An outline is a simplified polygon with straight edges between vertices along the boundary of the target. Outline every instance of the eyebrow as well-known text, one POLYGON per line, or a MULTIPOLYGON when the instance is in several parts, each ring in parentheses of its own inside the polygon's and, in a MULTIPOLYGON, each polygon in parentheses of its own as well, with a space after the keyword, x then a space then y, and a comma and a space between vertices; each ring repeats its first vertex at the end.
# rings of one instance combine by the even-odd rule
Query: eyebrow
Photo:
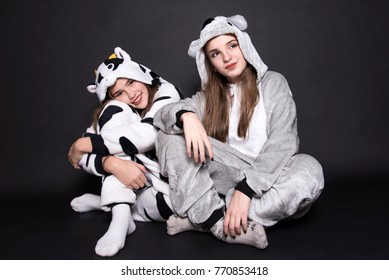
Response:
MULTIPOLYGON (((122 92, 122 89, 120 89, 115 92, 110 92, 111 96, 114 97, 118 94, 122 92)), ((134 80, 127 78, 127 80, 125 84, 126 85, 132 81, 134 80)))
MULTIPOLYGON (((232 43, 233 42, 237 42, 238 44, 238 40, 237 39, 233 39, 229 41, 224 45, 228 45, 232 43)), ((211 53, 218 50, 217 48, 215 49, 211 49, 213 50, 208 51, 208 54, 212 54, 211 53)))
POLYGON ((111 97, 115 97, 121 92, 123 91, 120 89, 114 92, 111 92, 111 97))

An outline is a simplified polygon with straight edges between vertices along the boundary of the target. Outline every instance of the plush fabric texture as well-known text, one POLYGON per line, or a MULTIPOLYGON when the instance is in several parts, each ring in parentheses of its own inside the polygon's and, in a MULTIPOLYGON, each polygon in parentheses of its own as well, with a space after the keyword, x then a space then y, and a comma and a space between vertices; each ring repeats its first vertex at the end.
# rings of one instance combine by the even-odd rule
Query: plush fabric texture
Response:
POLYGON ((100 65, 96 71, 96 76, 95 83, 88 86, 87 89, 92 93, 96 93, 99 100, 102 101, 105 99, 108 88, 114 84, 118 78, 126 78, 138 81, 147 84, 151 85, 155 77, 151 70, 144 66, 136 62, 131 60, 129 54, 119 47, 116 47, 113 54, 106 60, 100 65))
POLYGON ((208 40, 220 35, 227 34, 234 34, 239 42, 240 47, 244 56, 249 63, 254 66, 258 74, 258 81, 266 72, 268 68, 264 63, 257 52, 252 43, 249 35, 243 30, 246 30, 248 26, 246 19, 240 15, 236 15, 229 17, 219 16, 209 19, 205 22, 202 30, 201 30, 199 39, 193 41, 188 49, 188 53, 191 57, 195 58, 202 85, 203 87, 207 82, 208 78, 205 66, 205 55, 203 49, 208 40))
MULTIPOLYGON (((217 17, 206 21, 198 39, 192 42, 188 52, 196 61, 203 89, 191 97, 176 103, 166 105, 154 116, 154 125, 159 129, 156 146, 162 175, 169 178, 171 202, 178 215, 187 216, 194 223, 201 223, 206 221, 214 210, 221 209, 228 204, 237 185, 246 184, 253 192, 248 218, 266 227, 271 226, 283 219, 299 217, 305 214, 324 188, 323 170, 319 162, 309 155, 298 154, 299 148, 299 140, 297 128, 297 113, 292 93, 284 76, 277 72, 269 71, 252 44, 249 35, 243 31, 247 28, 247 23, 241 15, 232 17, 217 17), (235 34, 244 57, 257 71, 257 83, 260 96, 258 107, 263 105, 265 116, 252 117, 251 124, 261 125, 260 118, 264 121, 265 140, 255 155, 244 150, 240 151, 230 145, 230 138, 224 143, 210 137, 214 155, 214 162, 208 158, 205 165, 197 164, 191 159, 186 158, 186 146, 182 127, 177 126, 177 116, 184 111, 194 112, 202 122, 205 112, 206 93, 204 87, 208 80, 205 64, 204 46, 208 40, 222 34, 235 34), (219 194, 227 195, 224 203, 219 194)), ((237 111, 229 118, 237 118, 237 111)), ((257 136, 251 140, 258 140, 257 136)))

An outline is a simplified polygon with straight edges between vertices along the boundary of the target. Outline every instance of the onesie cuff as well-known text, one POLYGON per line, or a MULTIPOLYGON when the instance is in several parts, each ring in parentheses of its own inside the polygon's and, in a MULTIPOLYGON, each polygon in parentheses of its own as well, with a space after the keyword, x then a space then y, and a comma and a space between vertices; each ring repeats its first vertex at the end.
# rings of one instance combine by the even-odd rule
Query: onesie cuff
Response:
POLYGON ((100 174, 103 175, 108 175, 110 174, 106 172, 103 166, 103 157, 105 156, 100 155, 96 155, 95 159, 95 163, 94 163, 96 171, 100 174))
POLYGON ((181 110, 177 112, 176 115, 176 121, 175 125, 180 128, 182 129, 183 127, 183 123, 184 122, 180 121, 181 117, 184 113, 190 112, 194 113, 192 111, 186 110, 181 110))
POLYGON ((90 137, 97 134, 94 133, 86 132, 85 132, 82 134, 82 137, 90 137))
POLYGON ((93 134, 95 135, 91 134, 93 135, 89 135, 92 145, 92 152, 93 154, 104 155, 109 155, 109 152, 107 148, 104 144, 104 141, 101 135, 93 134))
POLYGON ((255 193, 250 187, 247 183, 246 178, 239 182, 235 188, 235 190, 237 190, 248 196, 251 199, 255 193))

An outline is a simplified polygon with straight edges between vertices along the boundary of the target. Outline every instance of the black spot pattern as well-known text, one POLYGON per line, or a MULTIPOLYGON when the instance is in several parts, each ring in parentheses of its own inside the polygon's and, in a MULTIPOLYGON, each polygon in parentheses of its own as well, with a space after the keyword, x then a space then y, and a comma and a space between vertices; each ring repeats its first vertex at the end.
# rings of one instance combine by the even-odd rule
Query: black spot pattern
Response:
POLYGON ((116 70, 117 69, 119 65, 123 63, 124 59, 118 58, 111 58, 113 59, 108 59, 104 61, 104 63, 107 67, 109 69, 112 71, 116 70))
POLYGON ((151 77, 155 79, 156 78, 160 78, 160 75, 156 74, 154 71, 150 71, 150 73, 148 73, 152 76, 151 77))
POLYGON ((125 153, 126 154, 130 156, 133 156, 138 153, 138 149, 137 148, 128 138, 124 137, 120 137, 119 142, 120 146, 121 144, 122 149, 125 153))
POLYGON ((103 78, 103 76, 101 74, 100 72, 97 78, 97 82, 100 83, 101 83, 101 82, 103 78))
POLYGON ((152 125, 153 125, 153 118, 149 117, 150 118, 145 118, 141 120, 142 123, 146 123, 152 125))
POLYGON ((212 18, 208 18, 208 19, 204 21, 202 28, 203 29, 209 24, 216 19, 212 18))
POLYGON ((163 96, 158 98, 152 103, 157 103, 155 102, 162 100, 169 99, 172 97, 170 96, 163 96))
POLYGON ((144 67, 140 64, 138 64, 141 70, 145 73, 146 73, 146 68, 144 67))
POLYGON ((158 210, 160 214, 162 217, 163 218, 167 220, 170 216, 174 214, 166 202, 164 198, 163 193, 159 192, 156 194, 157 206, 158 210))
POLYGON ((105 109, 98 122, 100 129, 109 121, 112 119, 113 115, 114 115, 123 111, 123 109, 119 107, 114 105, 110 105, 105 109))

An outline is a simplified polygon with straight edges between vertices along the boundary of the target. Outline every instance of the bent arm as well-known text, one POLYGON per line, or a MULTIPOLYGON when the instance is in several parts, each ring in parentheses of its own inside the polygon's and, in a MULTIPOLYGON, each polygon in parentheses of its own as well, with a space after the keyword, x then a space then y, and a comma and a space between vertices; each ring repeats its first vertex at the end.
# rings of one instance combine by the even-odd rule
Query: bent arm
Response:
POLYGON ((162 83, 159 88, 154 97, 153 104, 150 109, 140 121, 133 121, 125 125, 123 120, 121 123, 122 128, 118 129, 118 126, 106 126, 101 129, 101 139, 94 139, 93 144, 93 153, 102 154, 112 154, 110 155, 122 154, 133 155, 139 153, 145 153, 155 149, 155 141, 157 132, 157 128, 153 124, 155 115, 157 111, 166 105, 180 100, 180 93, 173 85, 161 79, 162 83))
POLYGON ((165 106, 156 112, 154 119, 154 125, 159 129, 163 131, 168 134, 180 134, 184 132, 183 128, 183 124, 181 121, 181 116, 186 112, 192 112, 196 114, 200 121, 203 119, 204 103, 205 102, 203 92, 198 92, 197 94, 189 98, 187 98, 178 102, 172 103, 165 106))

